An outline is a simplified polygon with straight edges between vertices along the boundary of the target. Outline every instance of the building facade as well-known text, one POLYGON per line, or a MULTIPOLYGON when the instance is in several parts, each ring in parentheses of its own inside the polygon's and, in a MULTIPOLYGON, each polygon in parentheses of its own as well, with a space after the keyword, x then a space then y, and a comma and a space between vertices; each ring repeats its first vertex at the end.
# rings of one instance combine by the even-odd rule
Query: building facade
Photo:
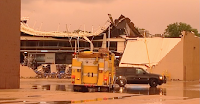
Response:
POLYGON ((0 0, 0 15, 1 13, 0 20, 0 42, 1 46, 0 53, 1 53, 0 60, 0 89, 15 89, 19 88, 20 82, 19 68, 20 53, 19 55, 20 49, 20 22, 21 0, 0 0))

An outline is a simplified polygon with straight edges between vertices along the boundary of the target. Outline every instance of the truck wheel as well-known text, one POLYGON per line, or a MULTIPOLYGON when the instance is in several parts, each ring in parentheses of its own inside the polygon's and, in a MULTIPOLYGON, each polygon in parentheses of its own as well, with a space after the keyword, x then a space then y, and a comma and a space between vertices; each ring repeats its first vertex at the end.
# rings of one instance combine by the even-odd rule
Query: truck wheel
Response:
POLYGON ((149 83, 150 87, 157 87, 158 84, 156 79, 151 79, 149 83))

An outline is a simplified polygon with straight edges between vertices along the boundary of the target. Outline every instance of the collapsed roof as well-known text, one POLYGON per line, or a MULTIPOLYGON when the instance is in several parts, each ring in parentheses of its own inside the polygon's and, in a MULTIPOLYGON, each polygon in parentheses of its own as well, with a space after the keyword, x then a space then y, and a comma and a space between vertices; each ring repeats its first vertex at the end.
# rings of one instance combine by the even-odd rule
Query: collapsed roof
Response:
MULTIPOLYGON (((126 35, 126 37, 130 37, 132 38, 139 37, 143 37, 138 30, 134 25, 133 21, 132 23, 130 19, 122 15, 117 19, 114 20, 114 22, 110 14, 108 14, 110 18, 110 24, 111 22, 110 26, 106 27, 108 28, 106 29, 101 33, 105 33, 108 39, 109 29, 110 27, 110 38, 119 37, 122 35, 126 35)), ((94 39, 101 39, 103 38, 103 34, 101 34, 97 36, 96 35, 94 39)))
MULTIPOLYGON (((22 35, 43 36, 41 37, 81 37, 86 36, 90 38, 90 39, 93 38, 94 40, 97 39, 103 39, 103 33, 106 33, 108 39, 108 33, 110 28, 110 38, 116 37, 120 37, 120 35, 125 35, 129 37, 142 37, 142 36, 139 32, 134 26, 133 22, 128 18, 122 15, 119 18, 114 20, 114 22, 113 23, 112 17, 109 19, 111 19, 110 24, 106 25, 103 27, 99 28, 96 32, 92 33, 91 32, 89 33, 81 32, 77 33, 63 32, 46 32, 35 30, 31 28, 27 25, 27 20, 21 20, 21 29, 22 35)), ((111 16, 111 15, 109 13, 109 16, 111 16)))
MULTIPOLYGON (((127 36, 132 37, 142 37, 142 36, 139 32, 135 27, 133 22, 130 22, 132 21, 128 18, 122 15, 117 19, 115 19, 115 20, 112 24, 111 22, 112 27, 116 28, 116 29, 124 31, 127 36)), ((117 33, 117 31, 115 35, 117 34, 118 35, 124 35, 119 33, 121 32, 119 32, 117 33)), ((108 31, 108 30, 109 29, 105 30, 108 31)))

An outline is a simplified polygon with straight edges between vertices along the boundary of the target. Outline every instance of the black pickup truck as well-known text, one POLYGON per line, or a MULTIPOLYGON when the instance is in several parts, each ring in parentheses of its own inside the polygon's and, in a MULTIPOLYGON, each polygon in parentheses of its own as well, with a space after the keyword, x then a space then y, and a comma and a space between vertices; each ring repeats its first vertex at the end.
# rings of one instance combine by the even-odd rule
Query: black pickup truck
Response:
POLYGON ((152 87, 156 87, 158 85, 163 85, 161 84, 166 83, 166 77, 161 75, 150 73, 146 71, 142 68, 136 67, 120 67, 116 68, 116 82, 120 87, 124 87, 127 84, 149 84, 151 88, 152 87))

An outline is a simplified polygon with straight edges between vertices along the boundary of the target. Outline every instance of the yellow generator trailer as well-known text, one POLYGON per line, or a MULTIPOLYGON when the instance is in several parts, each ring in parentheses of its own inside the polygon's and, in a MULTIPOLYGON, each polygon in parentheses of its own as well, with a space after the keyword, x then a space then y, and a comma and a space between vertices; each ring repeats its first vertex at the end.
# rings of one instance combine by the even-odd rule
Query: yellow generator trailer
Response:
POLYGON ((94 52, 88 51, 84 51, 86 52, 80 52, 76 54, 72 60, 72 71, 71 82, 73 85, 74 92, 75 91, 90 91, 91 89, 97 91, 108 91, 112 89, 113 88, 115 73, 115 68, 114 64, 115 56, 113 53, 109 53, 108 51, 94 52))

